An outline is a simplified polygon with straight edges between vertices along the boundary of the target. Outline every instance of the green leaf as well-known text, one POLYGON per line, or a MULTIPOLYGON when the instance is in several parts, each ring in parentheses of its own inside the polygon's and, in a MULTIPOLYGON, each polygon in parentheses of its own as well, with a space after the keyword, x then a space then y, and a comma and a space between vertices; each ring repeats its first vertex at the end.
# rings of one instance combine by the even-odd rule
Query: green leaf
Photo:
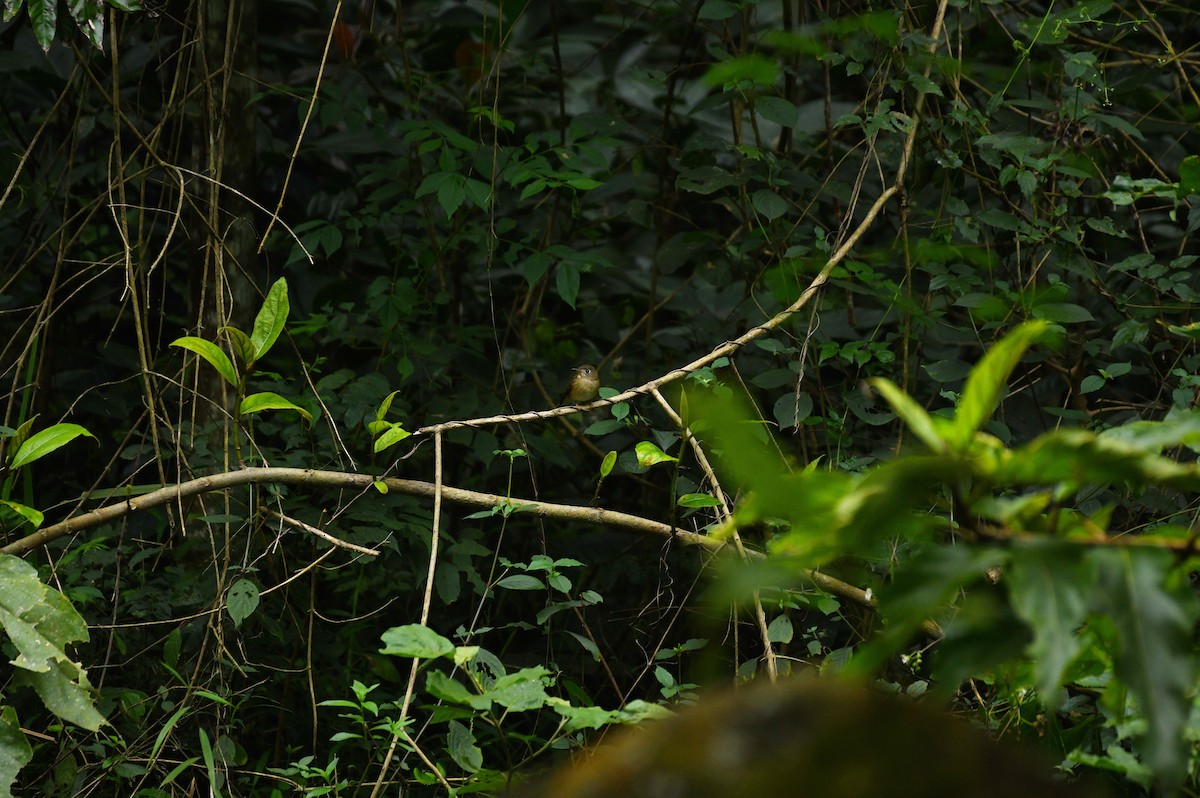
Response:
POLYGON ((607 477, 612 471, 617 461, 618 455, 617 451, 610 451, 605 455, 600 468, 600 478, 602 479, 607 477))
POLYGON ((21 729, 16 711, 11 706, 2 706, 0 710, 0 798, 12 798, 11 789, 20 769, 32 760, 33 753, 28 741, 21 729))
POLYGON ((227 326, 219 329, 226 335, 235 354, 247 368, 253 365, 257 358, 254 345, 246 334, 238 328, 227 326))
POLYGON ((710 495, 701 493, 691 493, 680 496, 677 502, 679 506, 687 508, 695 508, 714 507, 721 506, 720 500, 710 495))
POLYGON ((468 773, 475 773, 482 767, 483 761, 482 751, 478 746, 474 735, 467 726, 458 721, 452 720, 448 723, 447 750, 451 757, 458 766, 468 773))
POLYGON ((653 443, 648 441, 643 441, 634 445, 638 463, 641 467, 646 468, 664 462, 677 462, 678 458, 666 454, 659 447, 653 443))
POLYGON ((578 267, 571 263, 561 262, 556 269, 556 289, 559 295, 570 307, 574 308, 580 287, 581 281, 581 274, 578 267))
POLYGON ((24 441, 12 457, 10 467, 14 470, 37 460, 64 446, 76 438, 83 436, 95 438, 87 429, 79 425, 67 423, 53 425, 46 429, 34 434, 24 441))
POLYGON ((497 679, 490 689, 483 694, 511 711, 525 711, 542 708, 549 700, 542 681, 551 674, 546 668, 538 667, 525 668, 497 679))
POLYGON ((1168 588, 1168 574, 1173 565, 1173 556, 1167 551, 1125 548, 1090 552, 1100 568, 1102 593, 1107 599, 1107 614, 1116 627, 1120 644, 1115 663, 1116 674, 1128 685, 1148 723, 1139 748, 1143 759, 1155 770, 1168 794, 1181 785, 1186 775, 1189 753, 1187 729, 1189 697, 1198 675, 1192 649, 1192 633, 1198 617, 1198 602, 1185 577, 1178 584, 1168 588))
POLYGON ((431 670, 426 676, 426 688, 430 695, 437 699, 456 704, 466 705, 480 711, 487 711, 491 706, 491 700, 485 696, 473 693, 460 683, 437 670, 431 670))
POLYGON ((785 199, 773 191, 766 189, 761 189, 754 192, 751 197, 752 203, 755 210, 769 221, 773 221, 789 211, 790 205, 785 199))
POLYGON ((0 506, 6 507, 26 519, 35 529, 40 527, 44 520, 44 514, 34 508, 15 502, 8 500, 0 500, 0 506))
POLYGON ((1082 323, 1095 321, 1094 317, 1090 311, 1080 305, 1068 303, 1047 303, 1033 307, 1032 313, 1035 318, 1051 322, 1066 324, 1082 323))
POLYGON ((795 126, 799 120, 800 111, 792 102, 780 97, 767 96, 755 100, 755 109, 762 117, 783 127, 790 128, 795 126))
POLYGON ((391 628, 380 636, 385 646, 379 651, 384 654, 427 659, 448 656, 454 652, 454 646, 451 641, 425 626, 418 624, 411 624, 391 628))
POLYGON ((1180 180, 1179 181, 1178 196, 1182 198, 1192 195, 1200 194, 1200 156, 1194 155, 1189 155, 1182 160, 1179 167, 1180 180))
POLYGON ((236 387, 238 383, 238 376, 235 368, 224 351, 211 342, 201 338, 189 336, 185 336, 172 341, 170 345, 179 347, 191 351, 200 356, 216 369, 221 376, 225 378, 228 383, 236 387))
POLYGON ((934 452, 943 452, 946 448, 946 443, 930 415, 917 403, 895 384, 885 378, 873 378, 868 381, 871 387, 878 391, 891 406, 895 412, 905 423, 913 434, 934 452))
POLYGON ((257 609, 260 600, 258 586, 251 580, 243 578, 233 582, 228 592, 226 605, 230 616, 234 623, 235 627, 240 627, 241 623, 257 609))
POLYGON ((790 618, 785 615, 780 615, 773 619, 769 625, 767 631, 767 637, 769 642, 774 643, 791 643, 794 633, 792 624, 790 618))
POLYGON ((240 405, 239 414, 243 415, 260 412, 267 410, 290 410, 298 412, 308 423, 312 423, 312 416, 307 410, 272 392, 259 392, 245 397, 240 405))
POLYGON ((1001 399, 1011 372, 1027 349, 1049 329, 1049 324, 1041 321, 1032 321, 1021 324, 993 346, 972 370, 964 386, 950 436, 952 443, 961 451, 990 417, 1001 399))
POLYGON ((378 453, 398 443, 412 434, 405 430, 399 425, 394 425, 376 439, 373 446, 373 452, 378 453))
POLYGON ((54 40, 56 32, 56 27, 58 0, 28 0, 28 11, 36 39, 44 51, 48 51, 54 40))
POLYGON ((702 79, 710 86, 718 87, 728 84, 737 84, 748 83, 753 85, 772 86, 777 82, 779 74, 779 62, 756 53, 718 63, 711 67, 702 79))
POLYGON ((497 586, 512 590, 542 590, 546 587, 541 580, 535 577, 524 574, 516 574, 500 579, 496 584, 497 586))
POLYGON ((1029 627, 1034 637, 1029 650, 1036 674, 1038 692, 1046 706, 1056 708, 1062 696, 1061 685, 1067 668, 1080 649, 1081 643, 1077 633, 1086 616, 1096 575, 1094 563, 1079 556, 1079 546, 1050 540, 1014 548, 1005 578, 1014 611, 1029 627))
POLYGON ((269 351, 278 338, 285 326, 289 313, 288 285, 285 278, 280 278, 271 287, 255 320, 250 340, 254 348, 254 361, 258 360, 269 351))

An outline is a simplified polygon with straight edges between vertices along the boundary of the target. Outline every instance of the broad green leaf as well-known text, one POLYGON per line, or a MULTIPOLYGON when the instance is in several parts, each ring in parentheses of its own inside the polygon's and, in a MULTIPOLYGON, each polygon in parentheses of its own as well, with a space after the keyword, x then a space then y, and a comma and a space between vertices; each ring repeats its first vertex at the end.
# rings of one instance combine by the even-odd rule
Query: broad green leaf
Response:
POLYGON ((556 269, 556 288, 561 300, 574 309, 580 287, 581 277, 579 268, 572 263, 561 262, 556 269))
POLYGON ((1085 618, 1096 576, 1094 563, 1081 557, 1078 546, 1051 540, 1014 548, 1004 577, 1014 611, 1029 626, 1034 638, 1029 651, 1036 672, 1038 692, 1048 707, 1056 708, 1061 697, 1061 686, 1067 667, 1078 652, 1081 644, 1077 633, 1085 618))
POLYGON ((930 449, 935 452, 943 452, 946 448, 946 444, 938 430, 932 417, 918 404, 894 383, 884 378, 874 378, 868 381, 872 388, 879 392, 908 427, 910 431, 930 449))
POLYGON ((225 378, 228 383, 236 387, 238 383, 238 376, 235 368, 224 351, 211 342, 201 338, 189 336, 185 336, 172 341, 170 345, 179 347, 191 351, 200 356, 216 369, 221 376, 225 378))
POLYGON ((664 462, 677 462, 678 458, 668 455, 652 442, 647 441, 643 441, 635 444, 635 450, 638 462, 641 467, 646 468, 664 462))
POLYGON ((391 628, 384 632, 381 638, 384 644, 381 653, 406 657, 429 659, 451 655, 454 651, 454 646, 451 641, 425 626, 417 624, 410 624, 391 628))
POLYGON ((1050 328, 1047 322, 1033 321, 1021 324, 992 346, 970 373, 963 389, 954 422, 951 429, 953 443, 960 451, 991 416, 1001 399, 1011 372, 1027 349, 1050 328))
POLYGON ((779 615, 770 622, 767 631, 767 637, 769 642, 776 643, 789 643, 793 640, 794 631, 790 618, 786 615, 779 615))
POLYGON ((389 427, 389 429, 377 438, 373 445, 373 452, 378 453, 398 443, 411 435, 410 433, 397 424, 389 427))
POLYGON ((262 392, 246 396, 243 400, 238 411, 242 415, 260 412, 266 410, 292 410, 298 412, 310 425, 312 421, 312 415, 305 409, 296 405, 278 394, 271 392, 262 392))
POLYGON ((17 450, 11 460, 10 467, 14 470, 37 460, 64 446, 76 438, 82 436, 96 438, 85 428, 77 424, 63 423, 54 425, 30 436, 17 450))
POLYGON ((516 574, 500 579, 496 584, 497 586, 512 590, 542 590, 546 588, 543 582, 535 577, 525 574, 516 574))
POLYGON ((451 757, 458 766, 468 773, 475 773, 482 767, 483 761, 482 752, 477 743, 474 735, 468 727, 459 721, 451 720, 448 725, 447 736, 447 750, 451 757))
POLYGON ((255 352, 254 360, 258 360, 269 351, 284 328, 289 314, 288 286, 285 278, 280 278, 271 287, 255 320, 250 340, 255 352))
POLYGON ((44 51, 48 51, 54 40, 56 31, 58 0, 28 0, 27 6, 29 15, 37 41, 42 47, 44 51))
POLYGON ((527 711, 543 707, 549 699, 542 680, 551 674, 548 670, 539 666, 529 668, 525 668, 497 679, 485 695, 497 703, 512 711, 527 711))
POLYGON ((236 627, 240 627, 241 623, 257 609, 260 600, 258 586, 251 580, 243 578, 234 582, 229 589, 227 597, 227 610, 236 627))
POLYGON ((42 672, 21 671, 18 681, 30 684, 48 709, 61 719, 91 731, 96 731, 107 721, 96 709, 94 691, 82 669, 75 663, 65 658, 51 662, 49 670, 42 672))
POLYGON ((16 711, 11 706, 1 706, 0 711, 0 798, 12 798, 11 788, 21 768, 32 760, 33 752, 25 735, 22 731, 16 711))
POLYGON ((438 670, 431 670, 426 676, 426 688, 430 695, 440 700, 469 706, 476 710, 485 711, 491 707, 491 699, 472 692, 459 682, 438 670))
POLYGON ((1185 578, 1178 587, 1168 587, 1168 575, 1174 564, 1172 553, 1158 550, 1126 548, 1090 552, 1100 567, 1101 585, 1107 600, 1107 613, 1118 631, 1120 646, 1115 663, 1117 675, 1128 685, 1148 723, 1140 747, 1140 754, 1161 779, 1165 790, 1170 793, 1184 781, 1190 751, 1187 734, 1188 698, 1196 683, 1197 671, 1192 636, 1199 615, 1200 604, 1185 578))

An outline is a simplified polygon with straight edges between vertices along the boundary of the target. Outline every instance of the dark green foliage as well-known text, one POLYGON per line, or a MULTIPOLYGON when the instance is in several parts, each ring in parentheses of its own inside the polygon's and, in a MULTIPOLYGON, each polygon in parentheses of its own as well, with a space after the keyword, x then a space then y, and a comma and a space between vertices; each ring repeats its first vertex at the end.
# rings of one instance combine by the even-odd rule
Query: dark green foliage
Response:
POLYGON ((5 3, 0 36, 0 524, 5 540, 76 606, 91 634, 69 654, 84 666, 108 725, 90 733, 5 675, 0 737, 19 763, 17 724, 38 733, 18 784, 30 794, 345 794, 496 791, 511 773, 587 742, 590 729, 637 720, 707 680, 764 670, 839 669, 914 695, 931 688, 984 726, 1043 746, 1064 768, 1104 772, 1123 790, 1200 789, 1196 766, 1193 552, 1200 362, 1195 269, 1200 170, 1193 11, 1180 4, 880 3, 696 2, 395 3, 346 7, 278 2, 172 4, 121 14, 97 2, 66 5, 96 49, 51 20, 54 3, 5 3), (598 363, 604 398, 695 363, 660 389, 670 412, 647 391, 581 414, 426 429, 439 423, 549 409, 579 363, 598 363), (358 481, 259 481, 137 510, 139 495, 250 465, 361 475, 358 481), (737 533, 739 545, 770 559, 723 577, 722 603, 703 602, 708 551, 737 533), (381 652, 402 629, 420 628, 450 647, 381 652), (129 511, 71 531, 55 524, 122 501, 129 511), (64 533, 29 542, 36 526, 64 533))

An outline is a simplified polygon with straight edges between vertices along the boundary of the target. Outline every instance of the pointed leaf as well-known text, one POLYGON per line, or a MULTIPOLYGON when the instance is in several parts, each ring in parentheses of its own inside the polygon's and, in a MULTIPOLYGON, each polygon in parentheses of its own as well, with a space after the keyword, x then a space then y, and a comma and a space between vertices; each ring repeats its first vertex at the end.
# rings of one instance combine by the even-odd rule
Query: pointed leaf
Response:
POLYGON ((1032 321, 1020 325, 991 347, 967 377, 952 430, 953 438, 952 442, 958 449, 964 447, 991 416, 1001 399, 1011 372, 1027 349, 1051 327, 1048 323, 1041 321, 1032 321))
POLYGON ((255 351, 255 360, 260 359, 273 345, 284 328, 289 314, 289 304, 286 278, 281 278, 272 285, 256 318, 250 339, 255 351))
POLYGON ((185 336, 172 341, 170 345, 186 349, 199 355, 215 368, 218 372, 230 385, 237 386, 238 378, 236 370, 224 351, 211 342, 201 338, 189 336, 185 336))
POLYGON ((945 450, 946 444, 936 427, 932 417, 906 393, 891 381, 884 378, 874 378, 868 381, 872 388, 878 391, 891 406, 896 414, 905 422, 912 433, 934 452, 941 452, 945 450))
POLYGON ((272 392, 262 392, 247 396, 242 402, 238 412, 243 415, 268 410, 293 410, 301 414, 307 422, 312 423, 312 416, 307 410, 272 392))
POLYGON ((16 469, 28 464, 60 448, 80 436, 95 438, 86 428, 75 424, 64 423, 54 425, 31 436, 23 443, 12 458, 11 468, 16 469))

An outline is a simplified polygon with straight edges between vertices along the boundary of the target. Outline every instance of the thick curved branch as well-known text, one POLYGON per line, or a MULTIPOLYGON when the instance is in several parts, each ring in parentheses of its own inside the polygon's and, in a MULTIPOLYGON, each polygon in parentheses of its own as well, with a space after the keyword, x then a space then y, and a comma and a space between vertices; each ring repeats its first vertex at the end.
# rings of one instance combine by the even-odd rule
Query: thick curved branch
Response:
MULTIPOLYGON (((434 497, 438 491, 433 483, 397 478, 377 478, 367 474, 282 467, 250 467, 245 469, 202 477, 108 505, 49 526, 0 548, 0 554, 21 554, 62 536, 117 519, 138 511, 165 505, 186 497, 245 485, 270 483, 370 490, 375 482, 385 483, 388 490, 415 496, 434 497)), ((674 537, 683 543, 716 550, 724 544, 706 536, 629 514, 597 508, 510 499, 503 496, 443 486, 440 491, 443 499, 468 506, 489 507, 512 505, 541 516, 588 522, 666 537, 674 537)))
MULTIPOLYGON (((145 510, 169 504, 185 497, 247 485, 268 483, 371 490, 375 482, 383 482, 390 491, 433 498, 439 493, 436 485, 427 482, 395 478, 380 478, 358 473, 279 467, 250 467, 245 469, 202 477, 109 505, 69 518, 1 547, 0 554, 19 555, 71 533, 78 532, 145 510)), ((713 538, 633 515, 599 508, 516 500, 497 495, 450 487, 441 486, 441 496, 445 500, 468 506, 485 507, 512 505, 541 516, 586 522, 674 539, 686 545, 696 545, 714 552, 726 544, 713 538)), ((803 574, 821 590, 873 609, 877 603, 866 591, 828 575, 805 568, 803 574)), ((759 552, 747 549, 747 556, 757 559, 765 556, 759 552)))

